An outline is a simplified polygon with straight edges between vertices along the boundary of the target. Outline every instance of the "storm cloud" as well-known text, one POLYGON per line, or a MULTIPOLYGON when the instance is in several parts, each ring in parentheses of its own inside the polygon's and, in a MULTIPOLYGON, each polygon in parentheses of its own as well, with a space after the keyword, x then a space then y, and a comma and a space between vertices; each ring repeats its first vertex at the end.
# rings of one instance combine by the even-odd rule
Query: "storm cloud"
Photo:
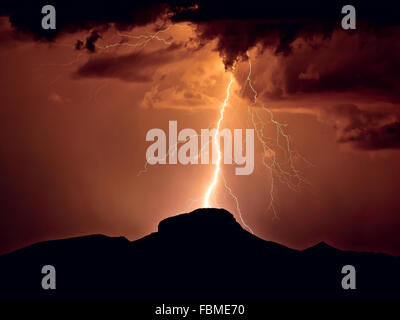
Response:
POLYGON ((337 143, 349 143, 356 148, 362 150, 372 150, 395 149, 400 148, 400 113, 392 110, 385 110, 383 107, 382 110, 362 110, 356 105, 352 104, 334 105, 326 110, 324 110, 329 122, 333 124, 337 132, 337 143))
POLYGON ((132 53, 122 55, 104 54, 91 58, 83 65, 79 67, 74 76, 80 78, 114 78, 129 82, 146 82, 151 81, 155 70, 162 65, 174 61, 182 57, 176 51, 182 47, 178 44, 172 44, 166 48, 144 53, 143 51, 136 51, 132 53))
MULTIPOLYGON (((42 6, 48 3, 41 1, 33 3, 27 0, 7 1, 0 4, 0 15, 8 16, 15 32, 32 34, 36 40, 56 41, 59 35, 85 30, 89 33, 85 40, 77 39, 75 49, 85 49, 92 53, 96 51, 96 43, 108 29, 126 30, 150 24, 161 19, 164 23, 189 22, 196 30, 196 44, 200 48, 213 41, 226 69, 232 70, 236 63, 247 59, 247 52, 257 46, 259 58, 268 49, 277 61, 275 66, 268 65, 266 60, 264 69, 272 69, 267 80, 260 65, 253 74, 253 82, 258 89, 260 101, 293 99, 298 96, 307 97, 324 94, 345 94, 358 95, 365 102, 392 104, 392 110, 382 115, 374 111, 367 111, 356 102, 349 100, 349 104, 356 103, 344 113, 342 106, 330 115, 343 120, 345 115, 349 125, 339 128, 338 143, 349 143, 362 150, 393 148, 399 148, 399 117, 391 118, 397 113, 400 100, 398 75, 400 71, 398 59, 400 52, 400 11, 397 5, 390 2, 352 1, 357 13, 357 30, 341 30, 340 22, 343 16, 340 9, 348 3, 311 1, 274 1, 233 3, 225 0, 218 2, 208 0, 190 1, 169 0, 163 1, 98 1, 56 0, 51 3, 57 9, 57 30, 43 30, 40 25, 42 6)), ((81 65, 73 75, 77 78, 113 78, 129 82, 147 82, 152 80, 152 76, 157 67, 182 58, 177 49, 179 45, 174 44, 167 48, 145 52, 141 51, 121 54, 100 52, 81 65)))

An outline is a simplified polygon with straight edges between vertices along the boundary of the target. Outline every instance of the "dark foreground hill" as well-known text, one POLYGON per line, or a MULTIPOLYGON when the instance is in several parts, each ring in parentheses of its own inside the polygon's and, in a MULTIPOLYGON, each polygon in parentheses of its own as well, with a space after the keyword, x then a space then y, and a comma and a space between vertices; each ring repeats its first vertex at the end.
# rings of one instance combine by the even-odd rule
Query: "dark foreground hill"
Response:
POLYGON ((262 240, 242 229, 229 212, 221 209, 201 209, 169 218, 160 223, 157 232, 132 242, 123 237, 109 237, 97 235, 38 243, 0 257, 0 299, 80 299, 84 298, 95 299, 101 298, 130 299, 338 299, 400 299, 400 258, 383 254, 342 251, 323 243, 302 251, 297 251, 275 243, 262 240), (44 265, 53 265, 56 270, 56 290, 43 290, 41 284, 43 275, 40 271, 44 265), (341 272, 343 265, 353 265, 356 270, 356 290, 343 290, 341 283, 344 276, 341 272))

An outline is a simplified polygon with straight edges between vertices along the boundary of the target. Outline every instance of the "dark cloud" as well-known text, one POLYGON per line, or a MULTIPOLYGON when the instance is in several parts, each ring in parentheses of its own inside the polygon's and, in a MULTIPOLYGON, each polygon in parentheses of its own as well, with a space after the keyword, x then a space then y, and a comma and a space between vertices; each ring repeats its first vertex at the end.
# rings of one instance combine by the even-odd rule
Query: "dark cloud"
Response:
POLYGON ((264 63, 255 57, 255 66, 253 74, 253 80, 259 90, 259 96, 269 101, 289 98, 298 95, 309 95, 325 93, 350 93, 362 96, 364 100, 377 100, 400 104, 400 83, 399 79, 400 65, 398 58, 400 54, 400 27, 392 27, 376 34, 361 31, 351 36, 344 31, 335 31, 329 39, 318 37, 311 41, 300 39, 293 45, 291 54, 286 56, 275 56, 272 64, 270 57, 266 54, 264 63), (265 69, 270 71, 268 77, 264 74, 265 69), (272 84, 265 87, 265 83, 272 84))
POLYGON ((102 37, 101 36, 100 34, 97 30, 93 30, 90 34, 86 39, 85 42, 79 39, 76 41, 75 45, 75 49, 77 50, 81 50, 85 48, 90 52, 95 52, 96 50, 95 44, 98 39, 102 37))
POLYGON ((335 42, 326 43, 324 48, 313 49, 302 52, 289 61, 286 67, 286 93, 306 92, 347 91, 353 90, 368 89, 379 90, 396 95, 399 88, 398 75, 400 72, 400 65, 397 58, 400 54, 400 47, 397 43, 397 39, 400 33, 400 29, 397 29, 392 32, 385 33, 380 33, 379 36, 359 33, 358 35, 349 37, 344 34, 335 42), (309 78, 303 77, 300 75, 309 75, 309 78), (307 60, 306 58, 307 53, 309 55, 307 60), (338 42, 342 38, 342 43, 338 42), (315 77, 311 77, 314 73, 315 77))
POLYGON ((85 78, 116 78, 124 81, 133 82, 146 82, 152 80, 152 76, 157 68, 167 63, 183 58, 176 51, 182 47, 178 44, 171 44, 169 47, 149 52, 137 51, 129 54, 121 55, 103 54, 89 59, 87 63, 80 67, 75 74, 76 77, 85 78))
MULTIPOLYGON (((77 40, 75 47, 80 50, 84 48, 91 52, 95 52, 95 44, 103 32, 113 24, 119 31, 145 25, 162 18, 177 22, 187 21, 196 24, 198 46, 214 40, 227 69, 231 68, 238 59, 246 59, 246 52, 257 45, 263 50, 269 48, 280 60, 270 86, 258 85, 260 98, 281 99, 299 94, 317 94, 329 92, 350 92, 364 95, 369 99, 393 103, 400 103, 400 86, 398 82, 400 46, 398 39, 400 34, 400 5, 388 1, 356 0, 352 1, 357 13, 357 30, 339 31, 342 17, 341 9, 348 1, 257 1, 251 0, 242 2, 201 0, 129 1, 124 0, 102 1, 55 0, 51 3, 57 9, 57 29, 53 31, 41 29, 41 9, 48 1, 7 0, 0 3, 0 15, 9 15, 11 23, 17 31, 33 34, 36 39, 53 41, 59 34, 88 30, 92 31, 86 40, 77 40), (335 40, 334 35, 340 32, 346 36, 335 40), (304 41, 297 47, 296 40, 304 41)), ((138 52, 120 56, 102 55, 91 59, 76 72, 76 77, 117 78, 126 81, 150 81, 157 66, 176 59, 176 55, 169 53, 170 49, 146 53, 138 52)), ((362 149, 397 148, 397 120, 378 122, 374 122, 379 116, 361 110, 348 114, 349 127, 343 128, 338 141, 351 143, 362 149), (370 119, 360 123, 355 120, 370 119), (382 139, 388 139, 385 144, 382 139)), ((257 85, 257 75, 254 71, 254 81, 257 85)))
MULTIPOLYGON (((204 0, 199 0, 197 10, 186 10, 178 13, 171 18, 175 21, 189 21, 197 23, 199 37, 206 41, 217 39, 219 51, 224 60, 226 67, 230 68, 238 58, 244 57, 246 51, 257 44, 267 47, 275 47, 275 53, 290 54, 293 41, 299 37, 311 38, 315 35, 321 35, 328 37, 334 29, 339 29, 342 17, 341 8, 348 3, 341 1, 263 1, 247 1, 234 4, 230 1, 219 1, 217 6, 216 1, 204 0)), ((365 26, 377 30, 400 23, 400 7, 393 3, 382 1, 378 4, 374 1, 364 0, 366 1, 351 1, 356 8, 358 21, 365 26)))
POLYGON ((334 116, 330 119, 335 122, 335 127, 339 136, 337 140, 340 143, 350 143, 355 147, 362 150, 400 149, 400 116, 399 112, 389 111, 381 111, 361 110, 358 106, 351 104, 345 105, 337 105, 327 110, 326 112, 328 116, 334 116))
POLYGON ((9 16, 12 24, 17 31, 27 33, 33 34, 36 39, 53 41, 59 34, 66 33, 73 33, 82 30, 89 30, 98 27, 102 27, 114 24, 118 29, 122 30, 144 25, 152 22, 168 13, 177 11, 181 5, 185 5, 186 1, 173 0, 163 1, 150 0, 148 1, 128 0, 115 0, 111 1, 97 0, 89 0, 85 1, 75 0, 54 0, 50 2, 41 0, 37 1, 25 0, 5 0, 0 2, 0 15, 4 15, 9 16), (41 27, 42 16, 41 9, 46 4, 52 4, 56 10, 56 30, 43 30, 41 27))
POLYGON ((84 42, 81 40, 77 40, 75 44, 75 49, 78 50, 82 50, 84 46, 84 42))
POLYGON ((324 26, 316 21, 303 21, 294 20, 290 22, 286 22, 281 20, 263 19, 239 20, 226 18, 222 20, 212 20, 208 22, 198 22, 197 32, 200 39, 206 42, 217 39, 217 50, 219 51, 227 69, 231 68, 238 59, 245 58, 246 52, 251 48, 259 44, 265 47, 271 47, 275 48, 275 53, 286 55, 291 52, 291 43, 301 34, 304 36, 310 36, 313 34, 321 33, 328 34, 328 30, 333 30, 333 24, 324 26))
MULTIPOLYGON (((65 32, 75 32, 81 30, 89 30, 100 26, 104 27, 113 24, 120 29, 125 29, 143 25, 153 22, 158 18, 167 16, 174 21, 189 21, 197 24, 199 37, 204 41, 218 39, 218 49, 227 67, 231 67, 236 59, 244 55, 247 50, 259 43, 265 46, 274 46, 277 53, 290 54, 292 42, 299 36, 310 37, 316 34, 322 34, 328 37, 334 28, 339 28, 342 16, 341 9, 348 2, 340 1, 323 2, 314 0, 302 1, 256 1, 252 0, 236 3, 225 0, 220 1, 202 0, 166 0, 134 1, 116 0, 112 1, 90 0, 86 1, 70 0, 54 0, 51 4, 55 6, 57 13, 57 30, 42 30, 40 22, 42 18, 41 7, 48 1, 10 0, 0 2, 0 15, 8 15, 13 26, 20 31, 34 34, 37 39, 53 40, 59 34, 65 32)), ((397 5, 390 2, 380 1, 379 4, 371 0, 355 0, 351 3, 357 8, 357 21, 367 21, 372 28, 379 29, 387 26, 399 24, 400 20, 400 9, 397 5)))
POLYGON ((359 132, 349 134, 345 136, 338 140, 338 142, 343 143, 351 143, 359 149, 368 150, 395 149, 400 149, 400 120, 389 124, 374 128, 360 128, 359 132))

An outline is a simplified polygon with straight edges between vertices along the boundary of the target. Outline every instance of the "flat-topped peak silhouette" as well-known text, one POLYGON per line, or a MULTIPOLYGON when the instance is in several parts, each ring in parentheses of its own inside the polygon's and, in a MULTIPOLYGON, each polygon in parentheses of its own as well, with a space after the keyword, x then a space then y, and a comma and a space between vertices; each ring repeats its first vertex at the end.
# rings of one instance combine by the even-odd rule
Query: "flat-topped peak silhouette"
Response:
POLYGON ((223 235, 242 232, 242 228, 231 213, 224 209, 219 209, 201 208, 188 213, 182 214, 164 219, 159 223, 158 232, 164 234, 185 234, 196 235, 203 234, 207 236, 218 234, 223 235))
POLYGON ((130 241, 123 237, 109 237, 102 235, 95 235, 38 243, 0 257, 0 298, 53 299, 113 298, 160 299, 184 298, 189 299, 323 299, 400 298, 399 287, 400 258, 382 254, 352 252, 339 250, 322 242, 303 251, 295 250, 273 242, 260 239, 242 228, 231 213, 223 209, 210 209, 206 208, 168 218, 159 223, 158 231, 135 241, 130 241), (341 285, 342 269, 344 265, 353 265, 357 271, 357 290, 344 290, 341 285), (41 286, 43 265, 53 265, 57 272, 57 290, 43 290, 41 286))

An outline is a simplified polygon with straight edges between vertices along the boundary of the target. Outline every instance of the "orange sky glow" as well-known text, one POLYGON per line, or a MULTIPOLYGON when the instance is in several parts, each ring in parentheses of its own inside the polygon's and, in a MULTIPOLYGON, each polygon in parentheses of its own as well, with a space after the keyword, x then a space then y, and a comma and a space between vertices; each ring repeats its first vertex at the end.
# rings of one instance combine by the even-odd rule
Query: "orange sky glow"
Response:
MULTIPOLYGON (((231 96, 227 103, 221 128, 249 128, 249 109, 255 94, 246 82, 249 72, 249 61, 245 58, 239 59, 232 69, 225 67, 216 40, 199 44, 196 25, 188 23, 168 23, 163 32, 154 35, 164 21, 157 22, 123 32, 110 27, 96 43, 96 52, 77 51, 74 46, 76 40, 86 38, 88 31, 62 35, 55 43, 37 42, 29 39, 6 38, 0 42, 0 127, 1 197, 0 253, 5 253, 38 241, 95 233, 126 237, 133 240, 155 231, 159 222, 166 217, 201 207, 215 169, 214 165, 154 165, 144 170, 146 150, 150 143, 145 140, 147 130, 161 128, 168 133, 168 121, 177 120, 179 129, 192 128, 199 132, 201 128, 216 127, 228 85, 232 76, 231 96)), ((270 139, 271 148, 267 151, 255 140, 255 171, 249 176, 235 176, 233 166, 221 164, 221 170, 230 188, 238 199, 243 220, 259 237, 297 248, 304 248, 322 240, 343 249, 369 250, 400 254, 400 239, 398 235, 400 204, 397 193, 400 187, 399 150, 394 148, 372 149, 353 144, 348 129, 353 115, 361 110, 378 116, 379 125, 391 123, 392 117, 381 114, 382 110, 397 110, 400 101, 380 93, 379 89, 321 90, 316 83, 339 68, 352 68, 353 56, 361 56, 357 38, 336 30, 329 39, 315 38, 314 43, 324 44, 317 51, 302 38, 293 42, 294 52, 291 56, 277 56, 271 49, 255 46, 248 51, 252 69, 252 84, 258 95, 255 107, 264 124, 263 134, 270 139), (268 108, 289 138, 294 165, 305 182, 292 189, 298 182, 289 164, 287 154, 276 145, 277 129, 263 105, 268 108), (263 164, 263 158, 269 165, 276 157, 283 169, 292 172, 289 184, 270 172, 263 164)), ((226 208, 239 220, 237 206, 220 177, 209 200, 213 206, 226 208)), ((12 28, 7 18, 1 17, 0 33, 6 35, 12 28)), ((383 38, 372 42, 381 47, 387 40, 383 38)), ((368 116, 360 117, 360 122, 368 120, 368 116)), ((399 40, 392 45, 400 48, 399 40)))

